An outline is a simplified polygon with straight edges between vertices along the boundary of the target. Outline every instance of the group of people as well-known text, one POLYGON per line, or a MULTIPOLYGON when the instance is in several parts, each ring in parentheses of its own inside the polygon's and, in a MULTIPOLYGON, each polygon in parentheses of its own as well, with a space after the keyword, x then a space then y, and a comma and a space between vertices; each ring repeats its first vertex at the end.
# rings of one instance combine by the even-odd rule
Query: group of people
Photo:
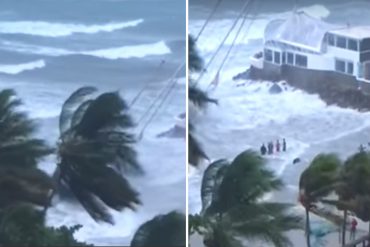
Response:
POLYGON ((270 155, 274 153, 275 152, 285 152, 287 148, 286 142, 284 138, 283 140, 280 144, 280 142, 278 139, 275 144, 273 143, 275 142, 271 141, 267 143, 267 148, 263 143, 260 149, 261 155, 266 155, 266 154, 270 155))

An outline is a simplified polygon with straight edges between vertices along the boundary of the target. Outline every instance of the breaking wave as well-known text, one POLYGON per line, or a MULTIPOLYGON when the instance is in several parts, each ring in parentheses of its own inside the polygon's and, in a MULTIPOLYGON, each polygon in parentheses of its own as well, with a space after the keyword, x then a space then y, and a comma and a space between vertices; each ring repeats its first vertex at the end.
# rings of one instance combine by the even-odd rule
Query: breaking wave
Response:
POLYGON ((41 36, 50 37, 59 37, 68 36, 77 33, 89 34, 93 34, 101 32, 110 32, 121 29, 130 27, 134 27, 138 25, 143 22, 143 19, 138 19, 133 21, 114 23, 110 23, 99 25, 93 25, 58 23, 54 23, 39 21, 26 21, 4 22, 0 22, 0 33, 9 34, 21 34, 41 36))
POLYGON ((19 64, 9 64, 11 65, 4 64, 0 64, 0 73, 13 74, 18 74, 24 71, 37 69, 42 68, 45 66, 45 61, 43 60, 37 60, 32 62, 19 64))
POLYGON ((21 53, 51 56, 83 55, 88 55, 108 59, 115 59, 140 58, 147 56, 154 55, 162 55, 170 53, 171 51, 163 40, 155 43, 126 46, 109 48, 89 51, 76 51, 64 49, 49 47, 38 46, 30 45, 19 43, 3 42, 4 46, 0 48, 6 50, 15 51, 21 53))

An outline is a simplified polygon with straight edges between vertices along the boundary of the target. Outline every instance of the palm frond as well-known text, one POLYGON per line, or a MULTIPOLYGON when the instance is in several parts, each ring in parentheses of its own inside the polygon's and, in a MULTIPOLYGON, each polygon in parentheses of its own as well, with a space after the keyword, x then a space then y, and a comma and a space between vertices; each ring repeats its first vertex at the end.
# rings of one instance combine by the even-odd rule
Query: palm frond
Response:
POLYGON ((194 136, 194 135, 190 130, 188 133, 188 153, 189 151, 188 162, 192 165, 197 166, 203 158, 204 159, 209 160, 209 159, 205 152, 198 141, 194 136))
POLYGON ((281 180, 274 175, 274 173, 266 168, 265 160, 255 152, 250 150, 247 150, 238 155, 227 169, 219 189, 218 194, 219 199, 218 202, 213 202, 210 208, 211 211, 216 212, 225 212, 231 208, 239 204, 243 204, 255 202, 263 196, 264 194, 281 188, 283 184, 281 180))
POLYGON ((199 71, 203 69, 203 60, 200 56, 198 52, 196 47, 196 43, 194 39, 190 34, 188 37, 188 46, 189 54, 188 52, 189 66, 189 70, 192 71, 199 71))
POLYGON ((205 247, 241 247, 245 246, 241 240, 241 239, 236 236, 234 232, 230 229, 230 225, 229 224, 225 224, 224 225, 222 221, 218 221, 211 224, 209 231, 204 237, 204 241, 203 242, 205 247))
POLYGON ((252 211, 255 214, 251 217, 246 217, 239 213, 238 215, 242 217, 238 220, 235 216, 231 222, 231 229, 236 232, 236 236, 244 237, 250 240, 259 241, 270 243, 277 247, 293 246, 289 239, 285 234, 287 231, 294 230, 303 230, 303 225, 302 218, 296 215, 292 215, 288 212, 290 205, 274 203, 271 204, 267 203, 262 204, 252 204, 245 207, 240 211, 250 215, 251 216, 252 211))
POLYGON ((91 103, 90 103, 83 116, 80 122, 76 127, 77 135, 81 136, 85 138, 94 138, 97 134, 97 133, 105 128, 119 128, 126 129, 134 127, 134 123, 129 114, 127 114, 128 106, 126 102, 119 96, 118 92, 112 92, 108 93, 103 93, 91 103))
POLYGON ((132 247, 160 246, 165 246, 184 247, 186 244, 186 221, 185 216, 181 213, 175 212, 171 212, 165 215, 159 215, 155 217, 151 220, 141 225, 134 235, 130 245, 132 247))
POLYGON ((79 105, 84 100, 86 96, 90 95, 98 90, 94 87, 82 87, 78 89, 73 93, 71 95, 64 103, 62 107, 61 113, 59 119, 59 129, 62 136, 67 130, 71 129, 71 122, 73 114, 76 109, 79 105))
POLYGON ((61 161, 59 165, 61 182, 66 184, 90 215, 97 221, 104 221, 113 223, 108 210, 106 207, 107 206, 118 211, 128 208, 135 210, 135 205, 141 204, 138 198, 138 193, 133 189, 125 178, 111 167, 107 165, 111 161, 111 157, 104 152, 99 151, 94 142, 81 142, 78 144, 67 144, 67 148, 61 150, 61 161))
POLYGON ((34 204, 40 206, 47 206, 49 202, 49 196, 51 191, 54 187, 52 180, 46 173, 40 170, 35 168, 13 167, 0 167, 0 208, 21 203, 25 203, 34 204))
POLYGON ((215 99, 209 97, 208 94, 197 87, 193 85, 190 85, 188 89, 189 100, 195 104, 193 105, 195 105, 200 108, 205 108, 205 106, 209 103, 218 104, 218 101, 215 99))
POLYGON ((228 166, 229 164, 230 163, 226 160, 222 159, 214 162, 209 165, 205 171, 203 175, 201 188, 202 210, 203 214, 205 211, 209 206, 212 202, 213 200, 217 200, 217 199, 213 197, 216 195, 226 170, 221 168, 228 166))
POLYGON ((82 104, 81 103, 73 114, 71 121, 71 126, 72 128, 78 125, 81 121, 86 111, 89 106, 93 101, 92 99, 84 101, 82 104))
POLYGON ((9 166, 36 167, 37 162, 44 156, 51 153, 52 151, 46 144, 44 141, 32 137, 36 129, 35 123, 29 119, 25 113, 19 111, 18 108, 22 103, 16 96, 15 91, 7 89, 0 91, 0 138, 1 142, 0 147, 0 166, 9 166))
POLYGON ((337 183, 339 182, 338 177, 339 168, 341 167, 341 162, 337 155, 333 154, 318 154, 313 160, 308 168, 301 174, 299 184, 300 190, 305 192, 304 193, 305 200, 310 201, 306 203, 311 202, 328 195, 335 190, 337 183))

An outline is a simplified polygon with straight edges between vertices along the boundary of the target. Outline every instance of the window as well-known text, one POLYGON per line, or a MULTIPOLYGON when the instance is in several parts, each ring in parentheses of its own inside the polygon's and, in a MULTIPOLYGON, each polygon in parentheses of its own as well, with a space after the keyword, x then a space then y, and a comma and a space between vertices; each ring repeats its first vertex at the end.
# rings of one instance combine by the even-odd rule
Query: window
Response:
POLYGON ((370 39, 368 38, 361 40, 360 43, 360 50, 362 51, 366 51, 370 50, 370 39))
POLYGON ((346 38, 337 36, 337 39, 336 46, 342 48, 346 48, 346 38))
POLYGON ((357 40, 352 39, 348 39, 348 48, 349 50, 358 51, 358 44, 357 40))
POLYGON ((359 78, 363 78, 364 77, 363 68, 363 64, 362 63, 358 63, 358 76, 359 78))
POLYGON ((286 64, 286 52, 283 52, 282 55, 282 64, 286 64))
POLYGON ((328 37, 328 44, 332 46, 335 46, 335 42, 334 35, 332 34, 328 34, 327 39, 328 37))
POLYGON ((307 57, 302 55, 296 54, 296 65, 302 67, 307 67, 307 57))
POLYGON ((335 62, 335 71, 345 73, 345 69, 346 65, 345 66, 345 61, 340 60, 336 59, 335 62))
POLYGON ((354 66, 353 62, 349 61, 342 60, 338 59, 336 59, 335 62, 335 70, 339 72, 346 73, 352 75, 353 75, 354 70, 354 66))
POLYGON ((274 63, 279 64, 280 64, 281 61, 280 56, 280 52, 275 51, 274 54, 274 63))
POLYGON ((353 75, 353 67, 354 69, 353 64, 352 62, 347 62, 347 73, 353 75))
POLYGON ((265 60, 271 62, 272 62, 273 58, 272 51, 268 49, 265 49, 264 56, 265 54, 265 60))
POLYGON ((291 65, 294 65, 294 54, 289 52, 287 52, 287 63, 291 65))

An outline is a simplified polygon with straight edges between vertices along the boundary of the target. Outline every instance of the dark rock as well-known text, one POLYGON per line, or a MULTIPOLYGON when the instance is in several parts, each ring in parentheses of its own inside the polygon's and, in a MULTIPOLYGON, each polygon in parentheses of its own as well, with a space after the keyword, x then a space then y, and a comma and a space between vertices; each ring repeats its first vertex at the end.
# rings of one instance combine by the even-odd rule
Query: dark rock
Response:
POLYGON ((271 94, 278 94, 282 92, 283 91, 282 88, 277 84, 275 83, 270 87, 269 92, 271 94))
POLYGON ((233 80, 249 80, 250 78, 250 69, 247 69, 247 70, 241 73, 240 73, 233 77, 233 80))
POLYGON ((332 71, 322 71, 312 70, 284 65, 280 67, 275 65, 264 63, 265 69, 259 69, 251 66, 250 71, 250 78, 253 80, 258 80, 279 81, 284 80, 291 86, 303 90, 308 93, 312 94, 316 94, 325 102, 329 105, 336 105, 343 108, 350 108, 362 111, 370 111, 370 84, 365 83, 361 83, 361 89, 359 89, 359 83, 354 77, 337 73, 332 71))
POLYGON ((301 161, 300 158, 295 158, 292 163, 295 164, 300 162, 301 161))

